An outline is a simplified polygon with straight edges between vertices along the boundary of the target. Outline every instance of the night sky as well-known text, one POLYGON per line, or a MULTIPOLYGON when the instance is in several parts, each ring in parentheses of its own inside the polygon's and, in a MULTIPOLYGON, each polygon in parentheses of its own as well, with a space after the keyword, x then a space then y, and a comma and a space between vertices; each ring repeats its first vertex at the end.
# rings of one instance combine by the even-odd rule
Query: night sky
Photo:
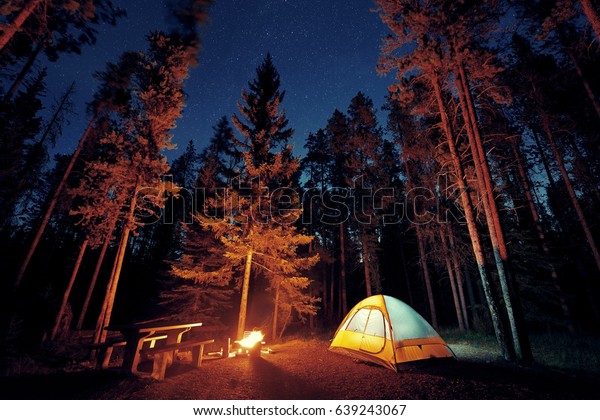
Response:
MULTIPOLYGON (((376 67, 381 39, 387 32, 377 13, 371 11, 375 6, 371 0, 215 0, 207 27, 203 31, 200 65, 194 69, 186 83, 187 105, 174 133, 174 142, 180 146, 166 155, 171 159, 178 155, 191 138, 200 151, 212 135, 212 127, 222 115, 229 117, 238 110, 236 105, 241 96, 241 91, 254 76, 256 67, 261 63, 266 53, 270 52, 281 77, 282 87, 286 92, 283 107, 295 132, 294 141, 296 154, 303 154, 302 146, 309 132, 322 128, 335 109, 346 110, 351 98, 360 90, 372 98, 380 109, 391 78, 377 76, 376 67)), ((85 103, 89 101, 95 88, 94 71, 103 70, 107 61, 115 61, 123 51, 146 49, 145 35, 154 30, 168 29, 166 2, 154 0, 112 0, 117 5, 127 10, 127 17, 120 20, 116 27, 100 26, 97 45, 86 47, 81 55, 62 56, 58 63, 49 63, 48 98, 58 97, 73 79, 77 84, 77 92, 74 98, 77 115, 73 117, 55 151, 71 153, 86 124, 85 103)))

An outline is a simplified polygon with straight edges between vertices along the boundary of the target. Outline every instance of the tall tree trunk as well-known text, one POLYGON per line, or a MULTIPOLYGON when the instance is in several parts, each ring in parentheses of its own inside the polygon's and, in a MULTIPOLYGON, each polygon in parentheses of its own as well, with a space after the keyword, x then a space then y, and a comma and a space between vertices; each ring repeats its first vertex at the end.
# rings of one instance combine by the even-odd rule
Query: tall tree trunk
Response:
POLYGON ((366 292, 366 297, 372 296, 372 286, 371 282, 369 257, 368 238, 366 233, 364 227, 362 227, 362 235, 363 257, 363 264, 365 280, 366 292))
POLYGON ((494 330, 497 342, 504 358, 509 360, 511 357, 510 350, 507 343, 502 322, 491 286, 490 281, 486 269, 486 262, 478 230, 469 192, 466 185, 465 176, 460 157, 454 143, 454 138, 449 120, 443 100, 439 81, 436 75, 431 75, 430 81, 433 88, 442 123, 442 128, 445 135, 455 169, 457 181, 470 237, 477 266, 494 330))
POLYGON ((600 41, 600 17, 594 7, 592 0, 578 0, 581 6, 596 35, 597 40, 600 41))
MULTIPOLYGON (((546 174, 550 186, 552 190, 556 191, 556 184, 547 158, 543 147, 537 133, 533 132, 533 137, 546 174)), ((564 230, 562 227, 561 225, 561 229, 564 230)))
POLYGON ((594 177, 587 163, 585 158, 581 152, 574 137, 572 136, 567 136, 568 141, 573 151, 575 159, 575 163, 574 174, 576 177, 579 176, 581 183, 589 186, 593 193, 596 199, 596 201, 600 203, 600 191, 594 179, 594 177))
POLYGON ((19 286, 22 280, 26 270, 39 243, 60 196, 64 189, 74 166, 92 129, 96 119, 96 114, 90 121, 86 130, 81 138, 77 147, 73 154, 65 171, 52 197, 36 233, 18 273, 14 285, 15 288, 19 286))
POLYGON ((402 242, 398 247, 400 255, 402 267, 407 289, 408 299, 410 306, 414 308, 413 295, 410 280, 408 273, 406 259, 404 251, 404 243, 402 242))
POLYGON ((73 93, 75 89, 75 82, 72 82, 62 96, 57 107, 45 129, 43 134, 40 139, 40 143, 44 144, 48 139, 51 131, 54 126, 57 122, 60 115, 63 111, 66 104, 69 98, 73 93))
POLYGON ((432 288, 429 270, 427 264, 427 258, 425 250, 425 241, 423 237, 420 225, 416 224, 415 226, 418 245, 420 263, 426 288, 426 290, 432 326, 436 329, 438 328, 437 314, 432 288))
POLYGON ((54 325, 52 330, 50 339, 53 340, 55 339, 59 329, 72 289, 89 242, 88 238, 86 237, 80 247, 80 250, 73 269, 66 289, 64 293, 58 313, 56 317, 54 325))
POLYGON ((454 269, 457 285, 461 307, 461 311, 463 315, 463 321, 466 329, 470 329, 470 327, 467 304, 464 293, 464 281, 457 251, 455 247, 454 234, 450 227, 448 230, 449 248, 454 269))
POLYGON ((563 41, 565 51, 566 50, 571 62, 577 73, 588 96, 599 118, 600 118, 600 103, 591 86, 588 79, 584 74, 579 62, 569 47, 563 41))
POLYGON ((328 279, 327 281, 328 275, 327 264, 323 263, 321 271, 322 283, 322 295, 323 315, 325 319, 329 319, 329 312, 330 310, 328 292, 328 279))
POLYGON ((88 288, 76 326, 78 330, 82 329, 83 323, 88 310, 91 299, 105 256, 110 243, 111 239, 116 223, 116 217, 113 217, 111 224, 110 230, 105 237, 94 271, 88 288))
POLYGON ((23 8, 17 15, 13 21, 9 23, 3 25, 2 29, 2 33, 0 33, 0 51, 2 51, 6 45, 11 39, 16 32, 21 28, 24 23, 35 10, 42 2, 42 0, 27 0, 23 8))
MULTIPOLYGON (((427 263, 424 240, 422 233, 420 224, 415 222, 415 229, 417 240, 419 254, 419 258, 425 284, 429 307, 432 325, 436 329, 438 328, 437 315, 432 289, 429 271, 427 263)), ((412 191, 412 185, 410 169, 408 163, 409 156, 406 150, 403 150, 404 156, 404 164, 407 180, 407 185, 408 191, 412 191)))
POLYGON ((511 288, 517 285, 512 286, 508 271, 508 254, 505 243, 504 236, 494 195, 494 188, 486 156, 478 126, 478 121, 476 115, 464 66, 459 63, 458 68, 457 89, 472 154, 480 193, 492 245, 492 249, 509 326, 512 338, 513 347, 517 360, 532 360, 532 355, 528 343, 528 339, 523 330, 523 322, 518 322, 513 303, 511 288), (524 350, 522 343, 527 343, 524 350))
POLYGON ((272 337, 273 341, 275 341, 277 336, 277 324, 278 320, 279 304, 280 290, 281 284, 281 280, 279 280, 276 287, 275 294, 274 305, 273 320, 272 337))
POLYGON ((3 99, 4 103, 8 103, 12 98, 22 83, 25 77, 29 72, 32 66, 37 58, 39 54, 42 50, 50 35, 50 33, 46 33, 37 43, 35 47, 29 56, 27 60, 11 86, 7 91, 3 99))
POLYGON ((440 225, 440 235, 442 246, 442 253, 444 254, 444 258, 447 272, 449 277, 455 310, 460 331, 465 331, 464 319, 461 306, 453 268, 452 267, 452 263, 450 257, 449 250, 445 233, 443 228, 440 225))
POLYGON ((566 320, 570 331, 575 333, 575 329, 570 310, 564 296, 564 292, 561 287, 556 268, 553 262, 553 258, 550 251, 546 237, 545 230, 541 222, 531 191, 529 179, 521 157, 521 153, 518 146, 516 138, 511 144, 523 190, 535 227, 543 252, 547 259, 553 286, 557 292, 561 309, 566 320))
POLYGON ((242 286, 240 306, 238 323, 237 334, 237 338, 238 340, 242 339, 245 330, 249 288, 250 279, 251 271, 251 267, 253 255, 253 250, 249 249, 247 254, 244 275, 242 286))
POLYGON ((329 300, 330 298, 330 317, 329 322, 333 322, 335 314, 334 312, 335 306, 335 277, 336 279, 335 272, 335 264, 332 263, 330 269, 331 267, 330 274, 331 278, 330 287, 329 300))
POLYGON ((600 253, 597 246, 586 218, 578 199, 565 166, 562 154, 557 145, 552 131, 550 127, 549 117, 545 111, 540 109, 540 113, 543 127, 548 141, 556 161, 568 194, 579 220, 581 226, 583 230, 598 270, 600 271, 600 253))
POLYGON ((127 216, 124 221, 120 242, 109 284, 108 293, 105 299, 104 312, 103 316, 99 317, 96 329, 96 334, 99 338, 98 342, 105 342, 107 334, 106 328, 110 323, 119 281, 124 260, 131 231, 130 225, 135 221, 135 213, 138 190, 140 187, 141 179, 140 175, 137 175, 129 210, 127 216))
POLYGON ((341 300, 340 305, 340 309, 341 313, 339 319, 346 315, 347 311, 346 284, 345 257, 345 229, 343 221, 339 226, 340 244, 340 298, 341 300))

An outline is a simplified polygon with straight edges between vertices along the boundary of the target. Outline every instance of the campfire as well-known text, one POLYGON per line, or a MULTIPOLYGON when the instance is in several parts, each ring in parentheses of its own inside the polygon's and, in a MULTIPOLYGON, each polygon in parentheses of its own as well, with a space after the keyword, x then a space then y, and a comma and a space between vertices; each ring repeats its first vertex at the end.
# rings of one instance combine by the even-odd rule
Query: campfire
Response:
POLYGON ((261 348, 262 344, 264 344, 263 340, 265 336, 261 331, 248 331, 244 333, 244 337, 240 340, 235 341, 239 346, 237 351, 237 355, 242 355, 259 356, 261 352, 261 348))

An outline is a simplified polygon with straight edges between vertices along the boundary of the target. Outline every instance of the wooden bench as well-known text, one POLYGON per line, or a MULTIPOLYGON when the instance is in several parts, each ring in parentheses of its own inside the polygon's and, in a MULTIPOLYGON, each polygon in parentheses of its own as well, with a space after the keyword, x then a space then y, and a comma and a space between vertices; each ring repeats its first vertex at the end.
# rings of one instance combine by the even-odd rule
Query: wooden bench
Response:
MULTIPOLYGON (((96 367, 100 369, 107 369, 114 349, 114 348, 127 345, 127 341, 118 337, 108 339, 108 340, 103 343, 93 343, 87 346, 91 349, 96 351, 96 367)), ((167 335, 161 334, 159 335, 152 335, 143 339, 143 343, 149 343, 149 348, 151 349, 155 347, 156 342, 167 338, 167 335)))
POLYGON ((214 343, 214 339, 208 340, 189 340, 178 343, 168 344, 163 346, 146 349, 141 350, 140 354, 144 356, 153 357, 153 367, 151 377, 160 381, 164 380, 167 366, 170 360, 174 360, 177 351, 184 349, 190 349, 192 352, 192 366, 196 367, 200 367, 202 362, 204 347, 205 345, 214 343))

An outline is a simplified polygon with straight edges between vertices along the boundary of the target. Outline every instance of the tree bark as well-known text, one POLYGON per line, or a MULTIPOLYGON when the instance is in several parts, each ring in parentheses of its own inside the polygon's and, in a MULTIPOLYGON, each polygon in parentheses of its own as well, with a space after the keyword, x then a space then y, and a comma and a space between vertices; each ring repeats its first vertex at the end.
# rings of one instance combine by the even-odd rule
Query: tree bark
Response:
POLYGON ((273 341, 275 341, 277 336, 277 325, 278 319, 279 303, 281 280, 277 283, 275 294, 274 304, 273 321, 272 337, 273 341))
POLYGON ((505 359, 510 359, 511 355, 506 340, 502 323, 490 282, 486 269, 486 262, 478 230, 469 192, 466 185, 465 176, 460 157, 454 143, 454 139, 450 123, 443 100, 440 85, 436 75, 431 75, 430 81, 433 88, 442 123, 442 128, 445 135, 455 170, 461 199, 469 233, 477 266, 494 330, 497 342, 502 354, 505 359))
POLYGON ((14 285, 15 288, 19 286, 22 281, 24 274, 39 243, 59 198, 65 187, 68 179, 88 137, 92 129, 96 119, 96 114, 90 121, 86 130, 81 138, 77 147, 73 154, 65 171, 52 197, 40 224, 30 247, 17 275, 14 285))
POLYGON ((84 301, 77 323, 76 327, 78 330, 82 329, 83 323, 88 310, 90 301, 106 254, 108 247, 110 244, 112 235, 115 227, 116 221, 116 217, 113 217, 110 230, 106 236, 99 255, 84 301))
POLYGON ((2 51, 6 45, 29 17, 42 2, 42 0, 28 0, 25 4, 22 10, 20 11, 12 22, 3 25, 2 32, 0 35, 0 51, 2 51))
POLYGON ((600 41, 600 17, 594 7, 591 0, 579 0, 579 2, 583 10, 583 11, 591 25, 596 35, 597 40, 600 41))
POLYGON ((53 340, 55 339, 68 302, 72 289, 89 242, 88 238, 86 237, 80 247, 80 250, 77 258, 71 275, 62 299, 60 307, 52 330, 50 339, 53 340))
POLYGON ((246 316, 248 300, 249 286, 251 271, 251 267, 253 255, 253 250, 249 249, 247 254, 244 275, 242 286, 240 306, 239 316, 238 321, 237 336, 237 340, 242 339, 245 330, 246 320, 246 316))
POLYGON ((99 338, 98 342, 105 342, 107 334, 105 327, 109 325, 111 318, 115 300, 118 285, 129 238, 131 231, 130 224, 134 222, 137 196, 141 181, 140 175, 137 175, 129 210, 126 218, 124 224, 120 242, 114 265, 113 270, 109 284, 108 293, 105 300, 105 308, 103 316, 99 317, 96 329, 96 334, 99 338))
POLYGON ((508 254, 505 243, 497 207, 495 202, 494 189, 482 140, 479 132, 477 120, 464 66, 459 63, 458 68, 457 89, 472 155, 486 220, 492 246, 492 251, 494 258, 502 295, 512 339, 513 349, 517 359, 532 360, 531 352, 523 351, 521 344, 526 338, 519 328, 517 319, 513 305, 513 299, 511 292, 510 278, 507 271, 508 266, 508 254))

